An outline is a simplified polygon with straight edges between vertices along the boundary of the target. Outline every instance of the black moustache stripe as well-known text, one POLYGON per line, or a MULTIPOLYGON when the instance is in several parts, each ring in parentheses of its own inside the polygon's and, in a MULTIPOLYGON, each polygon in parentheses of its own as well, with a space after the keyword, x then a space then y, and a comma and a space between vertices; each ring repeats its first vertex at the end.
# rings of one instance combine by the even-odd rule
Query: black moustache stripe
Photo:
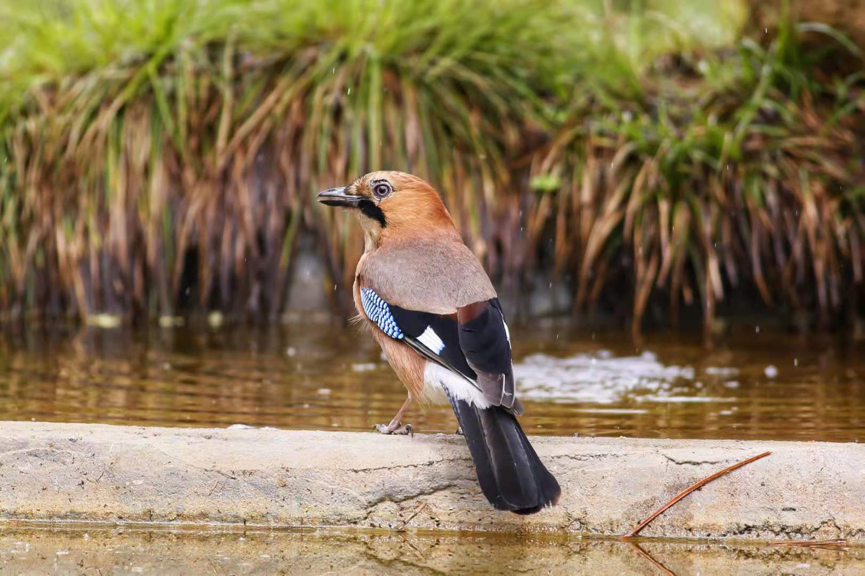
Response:
POLYGON ((375 203, 367 199, 359 201, 358 207, 365 216, 377 220, 383 228, 386 227, 386 220, 383 212, 375 203))

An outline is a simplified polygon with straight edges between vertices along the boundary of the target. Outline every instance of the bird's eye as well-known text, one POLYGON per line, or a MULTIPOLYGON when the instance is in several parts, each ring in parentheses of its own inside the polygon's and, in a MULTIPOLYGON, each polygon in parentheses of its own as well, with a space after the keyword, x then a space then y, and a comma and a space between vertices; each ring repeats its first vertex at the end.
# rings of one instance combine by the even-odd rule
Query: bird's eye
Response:
POLYGON ((392 192, 392 188, 390 184, 386 182, 382 182, 377 184, 373 187, 373 193, 376 198, 381 199, 387 196, 392 192))

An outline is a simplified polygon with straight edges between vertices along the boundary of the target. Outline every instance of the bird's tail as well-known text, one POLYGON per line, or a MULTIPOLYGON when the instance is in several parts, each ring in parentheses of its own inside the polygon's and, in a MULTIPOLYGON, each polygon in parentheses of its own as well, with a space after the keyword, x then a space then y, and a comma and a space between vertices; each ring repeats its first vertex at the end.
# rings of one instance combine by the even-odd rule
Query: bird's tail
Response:
POLYGON ((561 492, 558 482, 542 463, 526 437, 514 415, 498 406, 482 409, 471 405, 464 400, 449 398, 469 448, 475 466, 480 487, 489 501, 496 509, 511 511, 520 514, 531 514, 558 502, 561 492))

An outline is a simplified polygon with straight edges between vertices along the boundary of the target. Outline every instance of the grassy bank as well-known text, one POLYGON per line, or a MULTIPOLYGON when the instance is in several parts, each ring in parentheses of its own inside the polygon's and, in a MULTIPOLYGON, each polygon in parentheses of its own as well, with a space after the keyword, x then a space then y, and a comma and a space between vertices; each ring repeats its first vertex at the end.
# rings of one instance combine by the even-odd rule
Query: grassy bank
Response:
POLYGON ((827 35, 820 53, 802 50, 796 27, 735 45, 742 12, 708 2, 647 2, 616 13, 602 2, 521 0, 494 2, 424 0, 417 2, 265 0, 38 1, 23 7, 0 1, 0 180, 0 307, 14 315, 31 312, 82 317, 101 311, 143 317, 197 310, 275 318, 285 307, 299 234, 314 234, 331 277, 322 290, 348 285, 363 242, 348 216, 321 210, 311 201, 315 192, 376 168, 402 169, 424 176, 438 186, 467 240, 497 279, 519 282, 536 273, 555 271, 571 286, 577 312, 623 300, 632 302, 635 330, 649 302, 660 302, 674 321, 681 303, 701 302, 708 321, 726 292, 751 288, 766 302, 832 314, 861 286, 863 105, 861 76, 818 72, 843 46, 827 35))

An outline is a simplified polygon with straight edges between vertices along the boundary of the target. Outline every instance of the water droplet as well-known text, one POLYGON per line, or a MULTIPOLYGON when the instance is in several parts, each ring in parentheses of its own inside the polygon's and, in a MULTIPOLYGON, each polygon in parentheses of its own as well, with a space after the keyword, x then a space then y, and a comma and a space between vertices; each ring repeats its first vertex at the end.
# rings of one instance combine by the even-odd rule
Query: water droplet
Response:
POLYGON ((351 90, 350 86, 347 90, 347 95, 350 95, 351 91, 351 90))
POLYGON ((773 365, 768 365, 764 370, 765 375, 770 378, 775 378, 778 374, 778 368, 773 365))
POLYGON ((794 367, 798 367, 798 358, 794 358, 794 367))
POLYGON ((758 324, 755 328, 755 333, 759 334, 760 332, 760 327, 758 324))

